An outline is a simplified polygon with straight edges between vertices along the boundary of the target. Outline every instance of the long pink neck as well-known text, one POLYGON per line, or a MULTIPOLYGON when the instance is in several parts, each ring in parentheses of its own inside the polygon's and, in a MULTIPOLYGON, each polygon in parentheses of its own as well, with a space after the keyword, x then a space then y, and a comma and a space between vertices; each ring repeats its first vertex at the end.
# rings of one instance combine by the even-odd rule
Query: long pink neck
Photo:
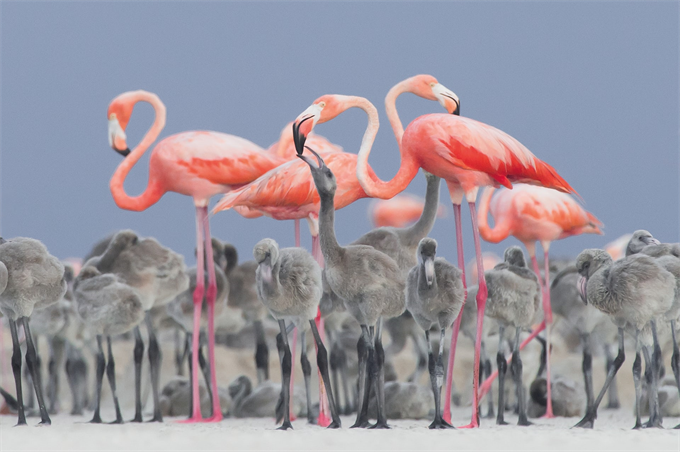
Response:
POLYGON ((389 199, 404 190, 417 173, 419 167, 412 158, 401 151, 401 140, 404 130, 396 110, 396 97, 406 90, 402 82, 391 89, 385 100, 388 117, 398 143, 401 159, 400 167, 394 178, 388 182, 380 180, 377 176, 371 177, 368 171, 368 159, 379 125, 378 112, 371 103, 364 99, 365 105, 355 105, 367 112, 369 121, 359 153, 357 164, 357 177, 361 186, 368 196, 383 199, 389 199))
POLYGON ((488 188, 483 193, 482 198, 479 204, 478 225, 480 236, 486 241, 493 243, 498 243, 506 238, 511 234, 510 225, 508 222, 496 221, 495 225, 492 229, 488 223, 488 218, 490 203, 494 188, 488 188))
POLYGON ((145 101, 151 104, 155 111, 155 119, 153 124, 136 148, 123 160, 114 173, 110 181, 110 189, 117 206, 123 209, 135 211, 143 211, 158 201, 164 193, 162 185, 152 169, 149 174, 149 181, 144 192, 138 196, 132 197, 125 192, 124 183, 129 172, 159 135, 165 125, 166 117, 166 108, 159 98, 154 94, 139 90, 135 97, 135 102, 145 101))

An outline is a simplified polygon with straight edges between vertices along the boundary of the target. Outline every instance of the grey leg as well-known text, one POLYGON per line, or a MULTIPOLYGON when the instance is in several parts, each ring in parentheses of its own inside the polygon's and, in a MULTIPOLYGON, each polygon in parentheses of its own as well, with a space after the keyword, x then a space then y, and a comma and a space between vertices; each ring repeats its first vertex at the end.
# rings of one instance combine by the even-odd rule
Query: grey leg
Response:
POLYGON ((290 400, 290 383, 292 367, 292 359, 287 337, 287 333, 284 320, 279 320, 280 333, 277 337, 277 346, 281 363, 282 373, 283 414, 283 424, 277 429, 282 430, 293 429, 290 419, 290 410, 289 406, 290 400))
POLYGON ((29 325, 29 321, 28 317, 23 317, 22 320, 26 337, 27 345, 26 359, 28 368, 31 373, 34 387, 40 412, 41 420, 40 424, 45 425, 50 425, 51 421, 47 412, 43 396, 42 382, 39 370, 39 362, 29 325))
MULTIPOLYGON (((187 357, 188 362, 189 388, 193 388, 193 353, 192 346, 193 336, 192 332, 187 331, 185 334, 185 348, 184 353, 187 357)), ((193 397, 189 396, 189 410, 188 419, 192 419, 193 407, 194 402, 193 397)), ((199 350, 200 348, 200 340, 199 342, 199 350)))
POLYGON ((123 420, 122 415, 120 409, 118 397, 116 392, 115 373, 115 366, 114 359, 112 351, 111 340, 110 336, 107 336, 108 360, 106 370, 106 372, 113 398, 116 415, 116 420, 111 423, 116 424, 122 424, 123 420))
POLYGON ((207 339, 204 333, 202 331, 199 337, 198 359, 201 370, 203 375, 206 387, 206 391, 211 402, 210 409, 210 413, 213 413, 213 406, 214 402, 213 397, 213 393, 210 380, 210 369, 209 362, 205 358, 203 352, 203 348, 206 344, 207 339))
POLYGON ((584 333, 581 338, 583 350, 583 356, 582 369, 584 376, 584 380, 587 402, 586 407, 586 411, 592 408, 594 397, 592 375, 592 363, 591 340, 589 333, 584 333))
POLYGON ((641 369, 641 361, 639 337, 639 331, 636 331, 635 336, 636 357, 633 366, 633 373, 635 393, 635 408, 636 420, 634 429, 639 429, 642 427, 641 418, 641 369))
MULTIPOLYGON (((618 395, 617 379, 615 377, 611 383, 607 393, 608 398, 607 409, 616 409, 620 408, 620 403, 618 395)), ((610 344, 605 344, 604 348, 606 359, 606 366, 605 370, 608 374, 610 368, 613 367, 614 357, 610 349, 610 344)))
POLYGON ((328 358, 326 349, 321 339, 314 320, 310 320, 310 325, 317 347, 317 364, 322 376, 322 379, 327 393, 332 422, 327 428, 333 429, 342 427, 332 390, 328 368, 328 358))
POLYGON ((603 397, 615 375, 625 360, 624 337, 624 330, 619 327, 619 351, 617 356, 614 361, 612 366, 609 371, 604 385, 595 401, 591 410, 586 412, 586 414, 580 422, 575 425, 575 427, 589 428, 593 428, 594 422, 597 417, 597 410, 603 397))
POLYGON ((49 407, 47 412, 50 414, 56 414, 58 409, 59 401, 59 388, 60 384, 59 371, 64 361, 66 343, 64 338, 54 337, 50 339, 50 358, 48 366, 48 380, 47 395, 49 407))
POLYGON ((649 352, 646 346, 642 346, 642 351, 645 362, 645 373, 648 383, 648 387, 647 389, 650 415, 648 422, 644 424, 644 428, 653 427, 662 428, 661 421, 658 398, 658 387, 657 380, 655 375, 656 371, 654 361, 649 352))
MULTIPOLYGON (((672 336, 673 348, 673 353, 671 361, 671 365, 678 389, 680 392, 680 349, 679 349, 676 337, 676 321, 674 320, 670 322, 672 336)), ((674 428, 679 430, 680 424, 674 428)))
POLYGON ((27 425, 24 409, 22 387, 22 378, 21 371, 22 363, 21 350, 19 342, 16 323, 14 320, 8 319, 13 345, 13 353, 11 361, 15 381, 18 407, 18 421, 17 425, 27 425))
POLYGON ((175 357, 176 373, 179 377, 184 375, 184 360, 186 356, 185 352, 186 350, 182 343, 180 329, 176 328, 174 332, 174 343, 175 357))
POLYGON ((303 372, 306 395, 307 411, 307 419, 309 424, 316 424, 316 421, 312 412, 311 391, 310 387, 311 373, 311 365, 307 357, 306 348, 306 335, 305 331, 298 330, 300 338, 300 350, 301 354, 300 359, 303 372))
MULTIPOLYGON (((381 343, 382 323, 382 319, 379 319, 372 343, 373 347, 372 353, 373 355, 373 361, 371 375, 375 388, 377 407, 377 423, 369 427, 371 429, 389 429, 386 417, 384 386, 384 362, 385 354, 381 343)), ((369 358, 371 354, 371 350, 369 350, 369 358)))
POLYGON ((358 360, 359 367, 358 372, 358 379, 359 389, 357 401, 357 417, 355 423, 349 428, 365 428, 369 425, 367 412, 368 408, 368 399, 370 388, 368 381, 368 374, 367 370, 369 358, 369 350, 371 347, 371 338, 367 325, 361 325, 362 333, 357 344, 358 360))
POLYGON ((497 355, 498 379, 499 393, 498 402, 497 425, 508 425, 504 420, 505 404, 505 390, 504 386, 507 367, 507 363, 504 354, 504 335, 505 325, 499 325, 499 343, 497 355))
POLYGON ((93 417, 90 423, 101 423, 100 410, 101 394, 103 382, 103 378, 105 370, 105 360, 104 353, 102 345, 102 336, 97 334, 97 339, 98 351, 97 356, 96 385, 96 405, 93 417))
POLYGON ((72 394, 72 406, 71 415, 82 415, 83 409, 87 403, 88 395, 87 379, 88 369, 87 364, 82 354, 82 352, 74 347, 69 343, 67 343, 65 370, 68 384, 72 394))
POLYGON ((266 340, 265 333, 262 321, 258 320, 253 322, 256 338, 256 351, 255 358, 257 371, 258 385, 269 379, 269 352, 266 340))
POLYGON ((340 364, 339 357, 337 352, 339 348, 334 340, 332 331, 327 329, 326 334, 330 349, 329 352, 329 363, 332 382, 336 405, 340 414, 345 414, 346 406, 343 406, 340 400, 341 389, 340 385, 339 370, 340 364))
POLYGON ((662 356, 657 334, 656 321, 652 320, 650 323, 653 337, 653 351, 651 359, 652 369, 652 384, 649 391, 653 410, 650 410, 650 421, 648 426, 652 427, 663 428, 662 423, 663 421, 658 398, 658 393, 660 373, 662 365, 662 356))
POLYGON ((514 368, 515 383, 517 388, 519 413, 518 426, 528 426, 533 424, 527 420, 526 396, 522 379, 522 373, 523 369, 520 354, 520 336, 521 328, 516 326, 516 328, 514 347, 511 364, 514 368))
POLYGON ((428 367, 428 351, 427 345, 423 343, 421 336, 414 334, 410 337, 412 337, 416 354, 417 362, 417 366, 414 372, 408 378, 408 382, 419 382, 421 377, 428 367))
POLYGON ((441 401, 441 390, 443 382, 444 373, 443 356, 445 329, 440 329, 440 339, 437 360, 435 360, 429 335, 429 330, 425 330, 425 335, 428 346, 428 366, 435 404, 435 417, 433 421, 429 426, 430 429, 443 429, 454 428, 442 418, 441 401))
POLYGON ((144 345, 139 326, 136 326, 133 330, 135 339, 134 354, 135 376, 135 415, 131 422, 143 422, 142 413, 141 390, 141 379, 142 363, 144 352, 144 345))
MULTIPOLYGON (((487 378, 491 376, 492 372, 492 365, 490 360, 486 352, 485 346, 485 342, 483 340, 481 344, 480 355, 480 386, 483 382, 483 378, 487 378)), ((495 417, 495 413, 493 399, 493 394, 491 390, 486 395, 488 407, 486 416, 483 417, 487 419, 492 419, 495 417)))
POLYGON ((162 358, 162 354, 154 331, 151 317, 149 311, 147 311, 145 317, 146 325, 149 337, 149 345, 148 354, 150 365, 151 378, 154 406, 154 415, 150 422, 162 422, 163 420, 160 408, 159 394, 160 388, 160 369, 162 358))

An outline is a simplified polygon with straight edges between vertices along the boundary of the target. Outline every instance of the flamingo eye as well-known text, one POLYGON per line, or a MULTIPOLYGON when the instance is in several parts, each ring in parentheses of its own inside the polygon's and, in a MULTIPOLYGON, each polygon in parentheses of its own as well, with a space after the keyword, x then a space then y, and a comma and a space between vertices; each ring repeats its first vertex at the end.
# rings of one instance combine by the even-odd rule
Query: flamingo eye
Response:
POLYGON ((318 107, 324 108, 326 105, 327 104, 323 101, 318 104, 320 106, 318 107))

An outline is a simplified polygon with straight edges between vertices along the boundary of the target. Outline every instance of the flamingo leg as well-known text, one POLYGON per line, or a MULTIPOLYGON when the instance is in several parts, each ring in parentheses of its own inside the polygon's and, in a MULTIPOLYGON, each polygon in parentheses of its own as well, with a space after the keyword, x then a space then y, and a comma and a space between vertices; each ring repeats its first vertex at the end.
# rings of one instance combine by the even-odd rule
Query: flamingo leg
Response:
MULTIPOLYGON (((547 400, 546 413, 542 418, 550 419, 555 417, 553 411, 551 391, 551 361, 550 357, 551 351, 551 340, 552 318, 552 313, 550 301, 550 287, 549 282, 550 278, 549 267, 549 259, 547 245, 543 243, 544 251, 544 279, 540 278, 540 273, 536 273, 540 282, 542 282, 543 298, 543 304, 546 327, 546 362, 547 400)), ((533 261, 536 261, 534 256, 533 261)), ((534 265, 537 267, 537 263, 534 265)))
POLYGON ((479 395, 478 391, 479 381, 479 369, 483 324, 485 308, 488 292, 484 275, 484 271, 481 251, 481 247, 476 208, 474 202, 468 202, 471 214, 475 248, 479 286, 476 298, 477 306, 477 327, 475 345, 475 351, 473 369, 473 407, 471 423, 460 428, 475 428, 479 427, 479 395))
POLYGON ((201 208, 201 212, 205 234, 204 240, 206 255, 206 259, 208 274, 208 285, 206 295, 206 300, 208 311, 208 360, 211 376, 211 385, 213 397, 213 415, 205 421, 208 422, 218 422, 223 419, 218 392, 216 373, 215 348, 215 331, 214 320, 215 304, 217 289, 212 244, 207 206, 201 208))
MULTIPOLYGON (((324 427, 330 426, 332 421, 330 414, 330 410, 323 379, 320 370, 318 370, 319 382, 319 415, 317 421, 318 425, 324 427)), ((322 269, 324 267, 324 260, 320 245, 320 238, 318 234, 312 236, 312 255, 322 269)), ((323 342, 325 339, 325 334, 324 319, 321 318, 320 310, 317 310, 317 314, 314 320, 321 339, 323 342)), ((318 354, 318 348, 315 341, 315 348, 318 354)))
POLYGON ((295 247, 300 247, 301 245, 300 232, 300 222, 299 218, 294 220, 295 230, 295 247))
MULTIPOLYGON (((451 423, 451 413, 450 409, 451 403, 452 383, 453 369, 455 358, 457 339, 459 333, 462 317, 463 307, 462 307, 452 329, 451 343, 447 365, 446 380, 446 388, 443 412, 442 415, 444 422, 451 423)), ((465 273, 464 255, 462 235, 461 206, 460 204, 453 203, 456 235, 457 250, 458 266, 462 273, 462 279, 464 290, 464 304, 467 297, 467 291, 465 273)))
MULTIPOLYGON (((293 363, 296 355, 298 332, 297 327, 295 327, 292 334, 293 338, 292 338, 291 357, 293 363)), ((294 372, 291 370, 289 390, 289 397, 292 398, 294 393, 294 372)), ((290 411, 289 416, 291 421, 295 421, 297 418, 293 410, 292 403, 289 406, 290 411)))
POLYGON ((199 382, 198 373, 199 369, 198 354, 201 312, 205 288, 204 261, 204 248, 203 225, 205 217, 203 211, 207 212, 207 208, 196 206, 197 253, 196 287, 193 295, 194 311, 191 361, 192 405, 192 417, 178 422, 183 423, 188 423, 203 422, 200 406, 199 382))

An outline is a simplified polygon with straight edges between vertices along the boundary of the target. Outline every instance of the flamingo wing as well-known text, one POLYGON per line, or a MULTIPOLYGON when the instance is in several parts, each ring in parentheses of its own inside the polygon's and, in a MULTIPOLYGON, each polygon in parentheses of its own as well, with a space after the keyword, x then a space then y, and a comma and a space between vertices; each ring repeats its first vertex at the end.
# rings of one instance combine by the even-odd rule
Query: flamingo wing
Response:
POLYGON ((516 139, 504 132, 491 126, 469 118, 445 114, 428 114, 420 117, 413 121, 418 135, 425 138, 429 148, 428 152, 433 152, 449 163, 459 168, 486 173, 501 185, 512 188, 512 182, 537 184, 564 192, 576 194, 575 190, 549 165, 536 157, 516 139))

